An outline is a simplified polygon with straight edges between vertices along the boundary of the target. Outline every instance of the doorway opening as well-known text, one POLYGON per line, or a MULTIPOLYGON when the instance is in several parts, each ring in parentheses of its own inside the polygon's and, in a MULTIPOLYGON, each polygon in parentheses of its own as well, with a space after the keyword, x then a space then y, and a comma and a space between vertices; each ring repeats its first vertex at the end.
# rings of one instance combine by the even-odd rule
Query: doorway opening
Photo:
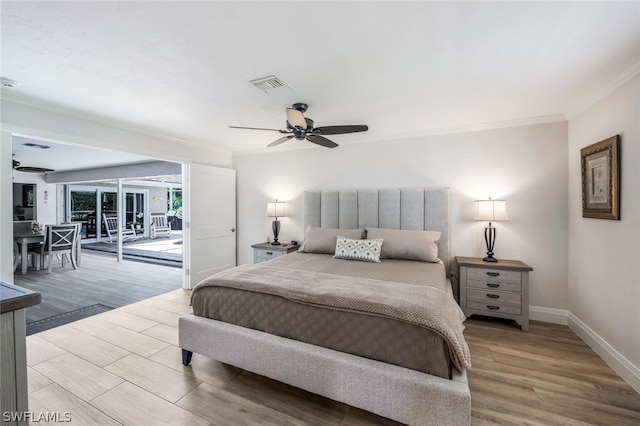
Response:
MULTIPOLYGON (((56 171, 45 173, 30 173, 14 169, 14 245, 17 244, 16 229, 23 225, 35 223, 46 229, 47 225, 70 223, 77 224, 77 247, 81 247, 76 270, 67 261, 63 267, 62 256, 45 256, 40 247, 29 247, 28 256, 22 256, 22 250, 14 250, 14 284, 41 293, 43 302, 26 310, 27 326, 38 324, 37 331, 60 325, 60 319, 77 315, 89 315, 122 306, 182 288, 184 279, 182 244, 182 226, 177 220, 169 236, 152 238, 151 214, 164 214, 168 219, 176 216, 176 204, 182 210, 181 198, 182 190, 182 165, 124 153, 117 153, 47 141, 47 150, 36 150, 28 147, 29 138, 13 136, 13 156, 23 164, 38 165, 42 155, 47 167, 56 171), (131 230, 135 238, 127 242, 109 241, 104 217, 120 216, 122 226, 131 230), (159 243, 170 243, 174 261, 159 259, 166 250, 156 248, 159 243), (23 188, 30 188, 32 205, 25 206, 24 211, 15 207, 24 205, 22 198, 23 188), (87 250, 90 244, 109 244, 109 251, 87 250), (118 247, 132 251, 123 255, 123 262, 116 262, 118 247), (42 268, 43 260, 53 262, 51 274, 42 268), (22 273, 22 261, 27 263, 26 274, 22 273)), ((46 244, 44 234, 42 240, 31 244, 46 244)))

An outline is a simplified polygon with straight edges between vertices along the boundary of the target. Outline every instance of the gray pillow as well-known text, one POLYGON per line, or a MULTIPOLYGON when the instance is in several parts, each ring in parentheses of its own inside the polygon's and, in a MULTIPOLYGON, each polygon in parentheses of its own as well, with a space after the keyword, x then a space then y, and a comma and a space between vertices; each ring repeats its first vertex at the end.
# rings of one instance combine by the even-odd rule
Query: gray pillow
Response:
POLYGON ((298 251, 310 253, 331 254, 335 253, 337 238, 338 235, 353 239, 360 239, 364 238, 364 229, 347 229, 323 228, 308 226, 306 227, 304 240, 298 251))
POLYGON ((438 249, 437 244, 442 233, 438 231, 406 230, 385 229, 377 228, 366 228, 367 236, 368 239, 384 239, 384 243, 381 250, 381 258, 386 258, 434 262, 438 262, 438 249))

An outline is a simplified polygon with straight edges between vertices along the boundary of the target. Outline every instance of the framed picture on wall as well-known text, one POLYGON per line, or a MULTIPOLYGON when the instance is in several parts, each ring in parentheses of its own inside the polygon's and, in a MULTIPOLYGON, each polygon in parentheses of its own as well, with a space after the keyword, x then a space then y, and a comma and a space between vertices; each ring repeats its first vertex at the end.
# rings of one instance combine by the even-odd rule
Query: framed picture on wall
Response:
POLYGON ((619 177, 619 134, 581 149, 582 197, 582 216, 586 218, 594 218, 620 220, 619 210, 619 190, 620 186, 619 177))
POLYGON ((34 185, 30 184, 26 184, 24 185, 23 186, 23 207, 33 207, 34 203, 34 185))

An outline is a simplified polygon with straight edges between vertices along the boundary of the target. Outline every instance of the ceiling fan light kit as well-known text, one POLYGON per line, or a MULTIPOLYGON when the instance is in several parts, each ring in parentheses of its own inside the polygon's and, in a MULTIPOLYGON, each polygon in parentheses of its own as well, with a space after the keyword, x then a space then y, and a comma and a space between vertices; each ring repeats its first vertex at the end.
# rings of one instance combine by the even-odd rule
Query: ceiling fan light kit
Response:
POLYGON ((339 145, 322 135, 333 135, 368 131, 368 125, 344 125, 315 127, 312 119, 304 117, 304 113, 308 109, 308 105, 304 103, 294 103, 291 108, 286 108, 286 130, 250 127, 230 126, 230 128, 241 129, 275 131, 286 135, 267 145, 273 147, 281 144, 293 138, 300 140, 305 140, 324 147, 330 148, 334 148, 339 145))

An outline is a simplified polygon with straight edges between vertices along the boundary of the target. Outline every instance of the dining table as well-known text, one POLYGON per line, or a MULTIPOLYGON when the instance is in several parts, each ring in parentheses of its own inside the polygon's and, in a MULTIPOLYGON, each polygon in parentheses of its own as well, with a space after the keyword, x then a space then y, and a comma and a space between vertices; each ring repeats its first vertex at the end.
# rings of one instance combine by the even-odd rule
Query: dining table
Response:
MULTIPOLYGON (((24 223, 14 222, 14 230, 13 234, 15 244, 19 245, 21 253, 21 264, 20 271, 23 275, 27 273, 28 267, 28 245, 37 243, 44 244, 46 230, 49 225, 42 227, 40 231, 35 232, 31 230, 31 225, 30 221, 26 226, 24 223)), ((76 243, 71 255, 71 261, 74 266, 74 269, 80 265, 81 257, 81 222, 66 222, 62 224, 72 224, 76 226, 75 235, 76 243)), ((36 270, 40 270, 40 261, 36 265, 36 270)))
MULTIPOLYGON (((21 274, 26 274, 28 266, 28 244, 38 243, 43 244, 45 236, 43 232, 34 232, 30 230, 18 230, 14 232, 14 240, 21 248, 21 274)), ((35 268, 39 269, 39 262, 35 268)))

